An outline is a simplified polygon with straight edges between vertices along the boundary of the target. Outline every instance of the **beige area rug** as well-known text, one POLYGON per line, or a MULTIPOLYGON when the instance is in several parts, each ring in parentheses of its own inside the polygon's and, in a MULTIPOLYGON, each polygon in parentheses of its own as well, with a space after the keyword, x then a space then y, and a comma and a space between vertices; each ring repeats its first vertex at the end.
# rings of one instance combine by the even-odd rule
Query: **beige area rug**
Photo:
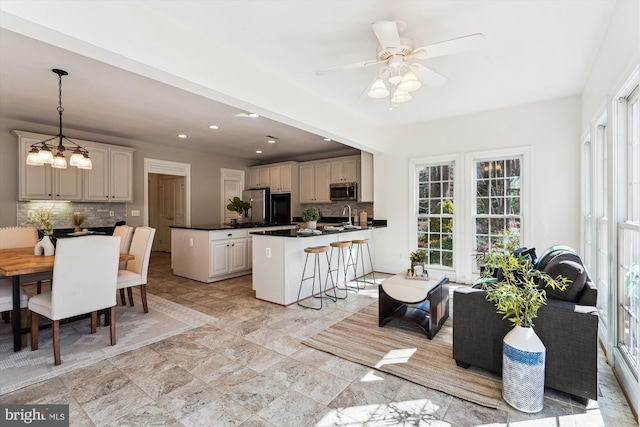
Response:
POLYGON ((114 356, 136 349, 212 322, 215 318, 148 293, 149 313, 145 314, 138 299, 134 307, 117 305, 116 312, 116 328, 117 342, 115 346, 110 345, 109 327, 100 326, 96 334, 89 334, 90 320, 85 319, 60 326, 60 332, 62 365, 54 366, 51 329, 40 330, 38 351, 30 351, 30 335, 27 336, 27 346, 18 352, 14 352, 10 326, 3 322, 0 326, 0 395, 85 367, 114 356))
POLYGON ((344 359, 386 372, 416 383, 486 407, 497 408, 501 401, 501 379, 488 373, 478 372, 457 367, 452 355, 451 326, 452 318, 449 318, 434 340, 429 340, 418 328, 393 319, 381 329, 378 325, 378 304, 374 303, 316 335, 305 340, 303 344, 335 355, 344 359))

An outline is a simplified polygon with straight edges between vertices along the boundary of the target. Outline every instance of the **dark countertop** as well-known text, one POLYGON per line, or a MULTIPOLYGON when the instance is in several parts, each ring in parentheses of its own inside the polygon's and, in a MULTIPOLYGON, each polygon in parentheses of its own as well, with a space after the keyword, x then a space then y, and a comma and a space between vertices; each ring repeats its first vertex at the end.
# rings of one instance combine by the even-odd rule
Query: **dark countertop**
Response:
POLYGON ((196 230, 209 231, 238 229, 257 228, 263 228, 296 225, 294 224, 279 224, 271 223, 267 224, 261 223, 241 223, 236 225, 222 224, 209 224, 187 225, 173 225, 169 227, 172 228, 185 229, 196 230))
POLYGON ((299 233, 297 229, 291 230, 278 230, 270 231, 254 232, 250 232, 251 235, 272 236, 282 237, 303 238, 313 237, 336 234, 341 234, 359 231, 375 229, 382 228, 387 228, 386 224, 382 225, 371 226, 364 228, 356 229, 334 230, 325 230, 322 228, 318 228, 318 231, 321 231, 321 234, 311 233, 299 233))

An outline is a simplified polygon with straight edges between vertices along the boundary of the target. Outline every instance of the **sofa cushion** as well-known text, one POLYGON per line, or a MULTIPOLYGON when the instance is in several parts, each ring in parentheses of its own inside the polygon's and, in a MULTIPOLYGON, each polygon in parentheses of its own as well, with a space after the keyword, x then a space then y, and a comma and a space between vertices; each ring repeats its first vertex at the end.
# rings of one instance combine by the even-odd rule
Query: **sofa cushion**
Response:
POLYGON ((581 260, 577 254, 565 251, 561 251, 550 259, 545 265, 544 272, 553 278, 557 278, 559 275, 566 278, 570 281, 564 291, 545 286, 545 282, 540 279, 538 286, 545 289, 548 298, 577 302, 584 287, 587 280, 587 274, 581 260))

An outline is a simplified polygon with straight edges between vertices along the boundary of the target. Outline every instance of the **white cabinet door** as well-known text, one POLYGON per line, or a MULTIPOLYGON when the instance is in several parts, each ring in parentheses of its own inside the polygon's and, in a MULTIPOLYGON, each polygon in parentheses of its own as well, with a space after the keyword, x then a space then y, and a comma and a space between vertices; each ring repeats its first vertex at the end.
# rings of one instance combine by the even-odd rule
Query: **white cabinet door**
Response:
POLYGON ((69 166, 65 169, 52 169, 53 175, 53 186, 54 192, 53 194, 55 199, 73 201, 78 201, 83 199, 82 189, 83 177, 82 170, 74 166, 69 166))
POLYGON ((286 192, 292 192, 292 167, 291 163, 286 165, 280 165, 280 184, 281 186, 279 191, 286 192))
POLYGON ((224 240, 217 240, 213 241, 210 241, 209 260, 209 276, 212 277, 226 274, 229 270, 229 258, 228 241, 224 240))
POLYGON ((270 186, 271 192, 275 192, 282 191, 281 168, 281 166, 273 166, 269 168, 270 178, 270 186))
POLYGON ((319 163, 315 165, 315 202, 320 203, 330 202, 330 163, 319 163))
POLYGON ((348 158, 346 159, 337 159, 331 162, 331 183, 352 182, 357 182, 357 167, 358 161, 354 158, 348 158))
POLYGON ((90 152, 92 166, 92 170, 85 170, 84 200, 88 201, 98 201, 102 202, 109 201, 109 152, 108 148, 94 147, 87 147, 90 152))
POLYGON ((249 172, 249 183, 248 188, 258 188, 260 185, 260 170, 258 169, 250 169, 249 172))
POLYGON ((247 269, 247 239, 237 239, 228 241, 229 259, 229 273, 245 270, 247 269))
POLYGON ((110 200, 116 202, 125 202, 133 200, 133 179, 132 175, 133 165, 133 152, 121 150, 110 148, 110 164, 109 168, 110 176, 110 188, 109 192, 110 200))
POLYGON ((300 203, 313 203, 315 200, 315 165, 312 164, 308 165, 300 165, 300 203))

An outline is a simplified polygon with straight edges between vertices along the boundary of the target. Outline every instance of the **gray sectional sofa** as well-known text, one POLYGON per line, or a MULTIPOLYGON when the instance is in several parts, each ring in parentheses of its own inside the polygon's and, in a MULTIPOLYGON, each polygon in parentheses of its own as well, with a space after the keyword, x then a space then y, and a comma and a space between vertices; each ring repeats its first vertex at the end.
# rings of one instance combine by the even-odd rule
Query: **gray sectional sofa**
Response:
MULTIPOLYGON (((565 292, 547 292, 547 304, 539 309, 534 328, 546 348, 545 386, 570 394, 576 400, 584 404, 590 399, 597 400, 597 375, 598 315, 596 307, 597 291, 584 268, 580 259, 570 248, 560 247, 548 249, 535 266, 555 278, 559 273, 573 282, 565 292)), ((502 339, 511 328, 511 324, 496 313, 494 304, 486 300, 486 291, 478 288, 457 288, 453 297, 453 356, 459 366, 465 368, 474 366, 498 373, 502 373, 502 339)))

